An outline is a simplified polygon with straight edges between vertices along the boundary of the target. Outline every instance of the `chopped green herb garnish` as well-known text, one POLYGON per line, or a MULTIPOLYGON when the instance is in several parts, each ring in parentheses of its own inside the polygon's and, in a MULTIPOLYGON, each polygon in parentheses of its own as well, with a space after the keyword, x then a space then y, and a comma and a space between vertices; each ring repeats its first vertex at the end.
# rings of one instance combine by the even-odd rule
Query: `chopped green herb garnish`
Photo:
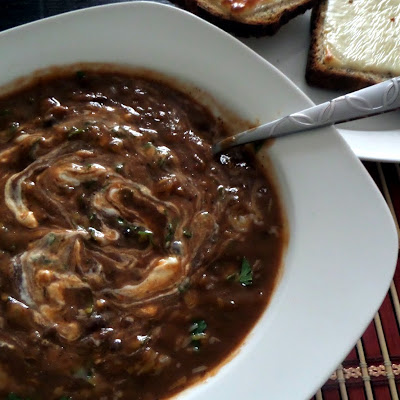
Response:
POLYGON ((175 232, 175 228, 173 224, 170 221, 167 225, 167 233, 165 239, 166 248, 167 247, 169 247, 174 237, 175 232))
POLYGON ((143 227, 133 224, 131 224, 127 221, 125 220, 121 217, 117 217, 117 224, 123 228, 123 234, 128 237, 134 237, 141 243, 142 243, 149 242, 147 243, 153 244, 153 235, 154 235, 152 231, 143 227))
POLYGON ((145 229, 147 230, 139 230, 138 229, 137 234, 139 238, 139 242, 141 242, 141 243, 149 241, 151 243, 153 243, 153 232, 149 230, 145 229))
POLYGON ((253 282, 253 274, 251 266, 248 260, 244 257, 243 256, 239 278, 240 283, 244 286, 248 286, 252 284, 253 282))
POLYGON ((97 217, 98 216, 94 213, 93 213, 89 215, 89 221, 91 221, 91 222, 95 220, 97 217))
POLYGON ((63 396, 58 400, 71 400, 71 397, 67 396, 63 396))
POLYGON ((56 240, 56 235, 52 232, 47 235, 47 243, 50 247, 56 240))
POLYGON ((115 166, 115 170, 117 173, 121 173, 124 167, 124 164, 123 163, 119 163, 115 166))
POLYGON ((193 236, 192 232, 186 229, 183 230, 183 235, 188 238, 191 238, 193 236))
POLYGON ((89 170, 90 169, 91 169, 93 164, 88 164, 86 168, 89 170))
POLYGON ((189 329, 190 334, 191 332, 192 345, 195 351, 199 351, 201 346, 201 340, 205 338, 206 336, 205 331, 207 328, 207 323, 203 320, 197 320, 199 321, 194 321, 190 328, 189 329))
POLYGON ((77 79, 81 80, 82 79, 86 77, 86 73, 83 71, 80 70, 76 72, 76 75, 77 79))
POLYGON ((86 131, 86 127, 85 129, 78 128, 74 126, 73 127, 72 126, 68 132, 68 139, 74 138, 74 137, 83 133, 86 131))
POLYGON ((198 321, 194 321, 189 329, 189 332, 196 335, 202 333, 204 333, 207 327, 205 320, 196 320, 198 321))

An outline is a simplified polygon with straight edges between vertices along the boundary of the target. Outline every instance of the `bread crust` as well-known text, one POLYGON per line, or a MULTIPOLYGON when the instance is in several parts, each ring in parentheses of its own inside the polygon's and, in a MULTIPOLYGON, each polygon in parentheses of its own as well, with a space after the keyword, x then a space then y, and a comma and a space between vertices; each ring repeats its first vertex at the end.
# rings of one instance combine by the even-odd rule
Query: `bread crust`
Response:
POLYGON ((282 25, 286 24, 288 21, 312 8, 318 0, 304 0, 276 1, 271 6, 260 12, 241 14, 242 13, 233 14, 215 5, 215 0, 171 0, 176 4, 203 18, 225 30, 241 37, 256 37, 272 35, 276 33, 282 25))
POLYGON ((348 91, 357 90, 383 81, 394 77, 390 74, 378 74, 366 71, 360 71, 349 68, 339 68, 326 65, 324 61, 326 54, 323 45, 323 24, 329 0, 319 0, 313 9, 311 19, 311 38, 306 69, 306 80, 309 85, 334 90, 346 90, 348 91))

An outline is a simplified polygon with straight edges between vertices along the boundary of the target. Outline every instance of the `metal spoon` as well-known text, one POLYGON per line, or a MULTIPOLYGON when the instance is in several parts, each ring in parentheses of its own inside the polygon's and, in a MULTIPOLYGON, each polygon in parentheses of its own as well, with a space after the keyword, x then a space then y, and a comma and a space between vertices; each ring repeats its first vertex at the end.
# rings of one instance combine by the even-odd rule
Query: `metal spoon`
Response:
POLYGON ((320 127, 363 118, 391 111, 400 108, 400 76, 378 84, 338 97, 332 100, 286 116, 276 120, 234 135, 223 140, 215 144, 212 149, 213 153, 216 154, 231 147, 265 139, 274 138, 310 130, 320 127))

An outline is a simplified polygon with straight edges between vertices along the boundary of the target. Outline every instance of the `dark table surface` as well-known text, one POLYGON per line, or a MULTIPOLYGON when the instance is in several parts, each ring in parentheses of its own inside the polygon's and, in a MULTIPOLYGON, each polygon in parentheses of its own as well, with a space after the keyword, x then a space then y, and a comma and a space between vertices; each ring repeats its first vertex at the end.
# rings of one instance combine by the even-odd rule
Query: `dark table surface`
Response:
MULTIPOLYGON (((316 393, 315 400, 356 400, 373 399, 382 400, 391 399, 398 400, 400 391, 400 308, 399 304, 400 282, 400 266, 398 261, 396 273, 389 291, 379 311, 362 337, 348 356, 333 374, 330 380, 316 393)), ((122 2, 122 0, 19 0, 0 0, 0 31, 39 19, 82 8, 111 3, 122 2)), ((398 225, 400 218, 400 164, 387 164, 364 161, 364 165, 377 184, 384 196, 398 225)), ((300 360, 290 360, 287 368, 301 368, 300 360)), ((0 57, 7 56, 2 53, 0 47, 0 57)))

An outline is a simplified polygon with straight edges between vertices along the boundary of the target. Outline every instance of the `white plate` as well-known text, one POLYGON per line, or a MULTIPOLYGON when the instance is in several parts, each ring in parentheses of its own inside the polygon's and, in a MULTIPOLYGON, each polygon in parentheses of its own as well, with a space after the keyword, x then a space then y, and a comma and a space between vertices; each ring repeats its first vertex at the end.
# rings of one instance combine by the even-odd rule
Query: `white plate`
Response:
MULTIPOLYGON (((279 69, 286 75, 317 104, 329 100, 344 93, 314 88, 308 86, 305 80, 305 70, 310 38, 310 11, 298 17, 288 23, 275 36, 256 39, 246 39, 242 41, 279 69)), ((396 111, 391 113, 345 124, 338 125, 339 131, 358 157, 367 160, 400 162, 400 112, 396 111)))
MULTIPOLYGON (((262 157, 268 152, 275 167, 290 226, 290 239, 283 275, 269 306, 236 357, 206 382, 183 392, 179 398, 197 400, 246 399, 258 400, 273 399, 305 399, 313 394, 352 347, 369 323, 384 297, 393 274, 397 255, 397 242, 393 221, 381 195, 359 161, 334 129, 330 128, 303 135, 281 139, 268 149, 261 150, 262 157)), ((151 68, 193 84, 209 92, 219 101, 246 118, 263 122, 282 114, 309 106, 311 101, 277 70, 237 40, 194 16, 178 9, 153 3, 121 3, 66 14, 20 27, 0 34, 0 85, 20 76, 50 65, 78 62, 111 62, 151 68)))

